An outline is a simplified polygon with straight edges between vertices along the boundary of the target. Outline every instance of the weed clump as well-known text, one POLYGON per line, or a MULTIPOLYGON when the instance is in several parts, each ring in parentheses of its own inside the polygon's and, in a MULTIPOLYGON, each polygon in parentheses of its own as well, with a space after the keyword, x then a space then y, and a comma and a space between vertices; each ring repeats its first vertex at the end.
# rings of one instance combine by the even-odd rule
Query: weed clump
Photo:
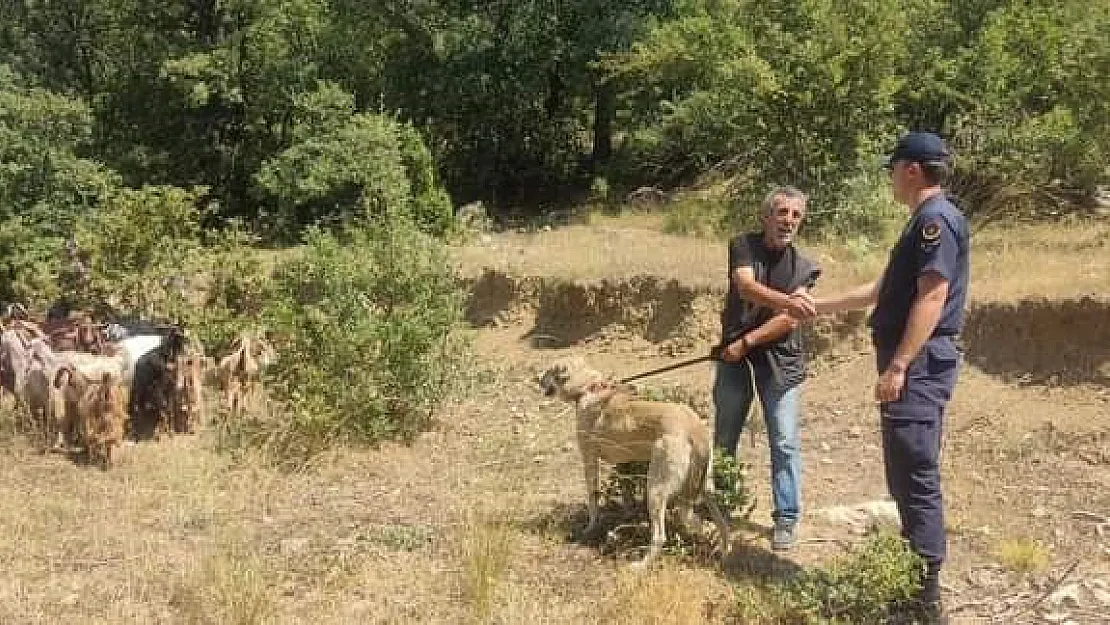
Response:
POLYGON ((922 586, 924 563, 899 536, 881 534, 827 565, 804 570, 786 583, 776 581, 741 587, 738 591, 737 612, 742 622, 754 624, 831 625, 861 625, 886 622, 893 617, 912 614, 912 599, 922 586))

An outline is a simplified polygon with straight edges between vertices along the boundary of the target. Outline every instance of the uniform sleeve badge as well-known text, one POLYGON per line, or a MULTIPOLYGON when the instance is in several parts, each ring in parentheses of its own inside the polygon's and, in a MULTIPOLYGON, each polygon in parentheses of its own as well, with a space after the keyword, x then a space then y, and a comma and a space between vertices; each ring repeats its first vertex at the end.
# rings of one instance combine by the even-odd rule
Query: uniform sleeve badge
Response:
POLYGON ((941 232, 941 227, 939 223, 935 221, 926 223, 922 228, 921 233, 923 242, 929 244, 937 242, 940 238, 941 232))

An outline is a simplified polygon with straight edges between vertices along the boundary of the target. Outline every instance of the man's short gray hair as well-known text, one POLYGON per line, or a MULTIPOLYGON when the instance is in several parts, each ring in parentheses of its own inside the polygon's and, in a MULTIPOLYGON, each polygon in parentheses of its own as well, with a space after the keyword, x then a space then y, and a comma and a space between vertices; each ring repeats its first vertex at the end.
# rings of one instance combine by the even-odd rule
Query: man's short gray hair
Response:
POLYGON ((801 200, 803 204, 808 203, 808 197, 804 192, 793 186, 786 185, 773 188, 765 197, 762 203, 762 215, 768 215, 773 210, 775 201, 778 197, 784 197, 788 199, 796 199, 801 200))

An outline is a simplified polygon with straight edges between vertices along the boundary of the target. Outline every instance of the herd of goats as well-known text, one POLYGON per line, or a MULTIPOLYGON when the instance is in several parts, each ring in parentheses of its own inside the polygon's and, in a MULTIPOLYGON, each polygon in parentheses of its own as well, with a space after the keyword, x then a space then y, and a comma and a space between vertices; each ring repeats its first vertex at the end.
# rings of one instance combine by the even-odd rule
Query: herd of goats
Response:
POLYGON ((37 320, 21 304, 8 305, 0 316, 0 393, 14 399, 16 409, 25 411, 35 432, 41 433, 42 450, 76 454, 106 469, 112 464, 112 453, 123 441, 156 438, 162 433, 190 433, 206 418, 202 389, 205 380, 214 377, 221 388, 222 407, 234 415, 255 409, 261 394, 261 373, 277 357, 271 346, 260 337, 244 333, 233 342, 230 353, 218 360, 206 356, 199 342, 178 326, 145 322, 98 323, 84 311, 55 311, 37 320))

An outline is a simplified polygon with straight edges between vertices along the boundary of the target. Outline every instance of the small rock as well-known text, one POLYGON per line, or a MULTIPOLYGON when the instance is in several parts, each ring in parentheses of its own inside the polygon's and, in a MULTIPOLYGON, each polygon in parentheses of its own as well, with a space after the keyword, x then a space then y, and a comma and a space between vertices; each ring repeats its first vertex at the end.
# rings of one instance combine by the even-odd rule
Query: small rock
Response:
POLYGON ((831 451, 831 446, 826 442, 821 442, 820 447, 821 451, 822 451, 827 453, 831 451))
POLYGON ((893 501, 877 500, 854 505, 847 505, 835 506, 815 511, 816 515, 835 525, 847 526, 857 531, 865 531, 873 525, 889 525, 896 526, 900 523, 897 508, 893 501))
POLYGON ((573 451, 575 447, 573 443, 569 442, 566 442, 562 447, 562 451, 565 452, 571 452, 573 451))
POLYGON ((541 454, 539 455, 538 455, 533 458, 533 462, 537 464, 543 463, 546 459, 544 458, 546 457, 541 454))
POLYGON ((1048 597, 1048 601, 1052 604, 1057 605, 1062 605, 1074 608, 1080 605, 1081 586, 1077 583, 1072 583, 1063 585, 1055 591, 1048 597))
POLYGON ((833 461, 829 458, 825 457, 827 458, 821 458, 818 462, 823 465, 828 465, 832 464, 833 461))

